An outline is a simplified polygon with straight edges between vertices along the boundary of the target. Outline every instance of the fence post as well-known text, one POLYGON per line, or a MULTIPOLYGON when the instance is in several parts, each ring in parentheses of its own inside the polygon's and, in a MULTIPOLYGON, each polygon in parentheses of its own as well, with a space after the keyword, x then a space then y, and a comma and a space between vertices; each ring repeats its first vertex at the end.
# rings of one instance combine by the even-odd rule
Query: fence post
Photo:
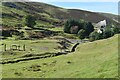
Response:
POLYGON ((4 44, 4 51, 6 51, 6 44, 4 44))
POLYGON ((18 46, 18 50, 20 51, 20 43, 18 46))
POLYGON ((23 46, 23 50, 25 51, 25 43, 23 46))

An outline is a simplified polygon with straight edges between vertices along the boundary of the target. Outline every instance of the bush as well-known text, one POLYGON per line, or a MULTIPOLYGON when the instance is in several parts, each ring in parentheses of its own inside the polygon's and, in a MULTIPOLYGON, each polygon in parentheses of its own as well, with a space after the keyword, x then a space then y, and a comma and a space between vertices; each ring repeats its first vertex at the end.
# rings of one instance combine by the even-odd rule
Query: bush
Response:
POLYGON ((103 32, 103 38, 108 38, 114 35, 114 31, 110 28, 105 28, 105 30, 103 32))
POLYGON ((82 30, 79 30, 78 34, 77 34, 80 39, 84 39, 85 37, 85 30, 81 29, 82 30))
POLYGON ((113 28, 114 34, 116 34, 120 33, 120 28, 119 27, 115 27, 113 28))
POLYGON ((101 33, 99 33, 95 31, 93 32, 89 35, 89 40, 92 41, 98 40, 103 38, 101 33))
POLYGON ((25 21, 26 19, 26 23, 25 24, 29 27, 33 28, 34 26, 35 25, 36 25, 35 19, 36 21, 35 17, 31 16, 32 15, 27 15, 25 21))
POLYGON ((72 19, 70 19, 66 21, 64 28, 64 32, 67 33, 73 33, 74 34, 75 33, 76 35, 79 30, 80 28, 81 30, 79 21, 72 19), (75 29, 74 27, 77 26, 79 27, 75 29), (72 27, 72 28, 71 29, 71 27, 72 27))
POLYGON ((2 30, 0 31, 1 35, 1 36, 8 37, 12 37, 11 31, 9 30, 2 30))
POLYGON ((90 34, 90 33, 94 31, 94 27, 91 22, 84 22, 83 28, 85 31, 85 35, 87 38, 90 34))
POLYGON ((112 28, 108 27, 106 27, 103 31, 102 33, 99 33, 95 31, 90 34, 89 36, 89 40, 92 41, 102 39, 108 38, 113 36, 114 34, 114 30, 112 28))
POLYGON ((64 31, 65 33, 78 34, 79 39, 81 37, 83 40, 85 37, 89 37, 89 34, 94 31, 94 27, 91 22, 87 22, 83 20, 80 20, 80 21, 74 20, 74 19, 70 19, 70 20, 66 21, 65 26, 64 26, 64 31), (82 30, 81 29, 82 29, 82 30), (80 30, 81 30, 81 31, 80 30), (80 32, 79 31, 80 31, 80 32), (79 32, 79 33, 78 33, 79 32))
POLYGON ((69 21, 67 21, 64 26, 64 32, 66 33, 70 33, 70 26, 69 21))

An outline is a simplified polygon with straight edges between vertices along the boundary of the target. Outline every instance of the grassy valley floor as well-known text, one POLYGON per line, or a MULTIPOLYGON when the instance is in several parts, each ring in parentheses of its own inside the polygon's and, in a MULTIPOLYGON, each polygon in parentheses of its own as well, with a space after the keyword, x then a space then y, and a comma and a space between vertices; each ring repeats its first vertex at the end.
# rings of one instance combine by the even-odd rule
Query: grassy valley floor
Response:
MULTIPOLYGON (((64 55, 53 57, 41 59, 32 60, 19 62, 17 63, 2 64, 2 77, 5 78, 113 78, 118 77, 118 35, 116 35, 110 38, 86 43, 80 44, 77 48, 75 52, 64 55)), ((18 41, 19 43, 29 45, 33 45, 33 51, 30 52, 33 52, 34 54, 37 53, 41 53, 45 51, 48 52, 50 51, 57 46, 56 41, 57 40, 36 40, 34 41, 26 40, 22 42, 18 41), (35 42, 34 43, 34 44, 31 43, 35 42), (42 48, 45 47, 44 49, 42 48)), ((27 53, 29 53, 28 49, 27 51, 23 52, 16 52, 16 55, 9 55, 6 53, 4 54, 2 58, 14 58, 18 57, 27 53)), ((8 43, 8 45, 14 41, 3 41, 3 43, 8 43)), ((56 50, 52 52, 57 52, 57 50, 56 50)), ((27 48, 30 49, 30 46, 27 48)), ((15 42, 17 42, 16 40, 15 42)))

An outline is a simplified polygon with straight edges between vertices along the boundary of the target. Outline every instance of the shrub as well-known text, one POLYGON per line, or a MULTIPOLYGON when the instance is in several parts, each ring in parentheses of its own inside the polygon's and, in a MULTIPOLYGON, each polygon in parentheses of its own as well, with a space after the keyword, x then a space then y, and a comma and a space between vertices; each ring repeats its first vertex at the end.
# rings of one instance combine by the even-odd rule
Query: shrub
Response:
POLYGON ((68 19, 70 20, 67 20, 64 26, 64 32, 67 33, 77 33, 79 30, 80 28, 81 30, 79 21, 72 19, 68 19), (78 26, 79 27, 75 29, 74 26, 78 26), (72 27, 74 28, 71 28, 72 27), (76 32, 73 32, 74 31, 76 32))
POLYGON ((105 30, 103 32, 103 38, 108 38, 114 35, 114 31, 110 28, 105 28, 105 30))
POLYGON ((64 26, 64 31, 65 33, 69 33, 70 27, 69 22, 67 20, 64 26))
POLYGON ((93 32, 89 35, 89 40, 92 41, 98 40, 103 38, 101 33, 99 33, 95 31, 93 32))
POLYGON ((115 27, 113 28, 114 34, 116 34, 120 33, 120 28, 119 27, 115 27))
POLYGON ((78 34, 77 34, 80 39, 84 39, 85 37, 85 30, 81 29, 82 30, 79 30, 78 34))
POLYGON ((35 19, 36 21, 35 17, 31 16, 32 15, 27 15, 25 21, 27 22, 25 24, 29 27, 33 28, 34 26, 35 25, 36 25, 35 19))
POLYGON ((90 33, 94 31, 94 27, 91 22, 84 22, 83 28, 85 31, 85 35, 87 38, 90 34, 90 33))
POLYGON ((0 32, 2 36, 7 37, 12 37, 11 31, 9 30, 1 30, 0 32))
POLYGON ((83 20, 78 21, 73 19, 71 19, 66 21, 65 26, 64 26, 64 31, 65 33, 78 34, 79 39, 81 37, 81 39, 84 39, 85 37, 89 37, 89 34, 94 31, 94 27, 91 22, 87 22, 83 20), (78 32, 80 33, 78 34, 78 32), (81 29, 82 29, 82 30, 81 29), (80 30, 81 30, 81 31, 80 30), (79 31, 80 31, 80 32, 79 31))

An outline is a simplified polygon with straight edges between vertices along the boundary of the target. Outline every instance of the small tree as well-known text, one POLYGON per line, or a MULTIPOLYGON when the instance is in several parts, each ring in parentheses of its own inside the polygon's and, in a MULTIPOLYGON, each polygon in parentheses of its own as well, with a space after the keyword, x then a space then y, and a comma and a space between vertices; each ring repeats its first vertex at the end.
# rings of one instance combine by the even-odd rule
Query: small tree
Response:
POLYGON ((94 27, 91 22, 84 22, 83 28, 85 31, 85 35, 87 38, 90 34, 90 33, 94 31, 94 27))
POLYGON ((93 31, 89 36, 89 40, 92 41, 98 40, 103 38, 101 33, 99 33, 95 31, 93 31))
POLYGON ((32 15, 27 15, 25 21, 27 22, 25 24, 29 27, 33 28, 34 26, 35 25, 36 25, 35 19, 36 21, 35 17, 31 16, 32 15))
POLYGON ((79 30, 78 34, 77 34, 80 39, 84 39, 85 37, 85 30, 81 29, 82 30, 79 30))
POLYGON ((73 33, 73 34, 78 32, 81 28, 79 21, 72 19, 68 19, 70 20, 67 20, 64 26, 64 32, 66 33, 73 33), (79 28, 73 28, 77 26, 79 28), (71 29, 71 27, 72 27, 72 28, 71 29), (71 32, 71 31, 72 31, 73 32, 71 32), (74 33, 74 31, 75 31, 75 32, 74 33))
POLYGON ((108 38, 114 35, 114 31, 110 28, 105 28, 105 30, 103 32, 103 38, 108 38))
POLYGON ((65 25, 64 26, 64 32, 66 33, 70 33, 70 25, 69 21, 66 21, 65 25))
POLYGON ((114 33, 116 34, 120 33, 120 27, 116 27, 116 25, 113 29, 114 33))

